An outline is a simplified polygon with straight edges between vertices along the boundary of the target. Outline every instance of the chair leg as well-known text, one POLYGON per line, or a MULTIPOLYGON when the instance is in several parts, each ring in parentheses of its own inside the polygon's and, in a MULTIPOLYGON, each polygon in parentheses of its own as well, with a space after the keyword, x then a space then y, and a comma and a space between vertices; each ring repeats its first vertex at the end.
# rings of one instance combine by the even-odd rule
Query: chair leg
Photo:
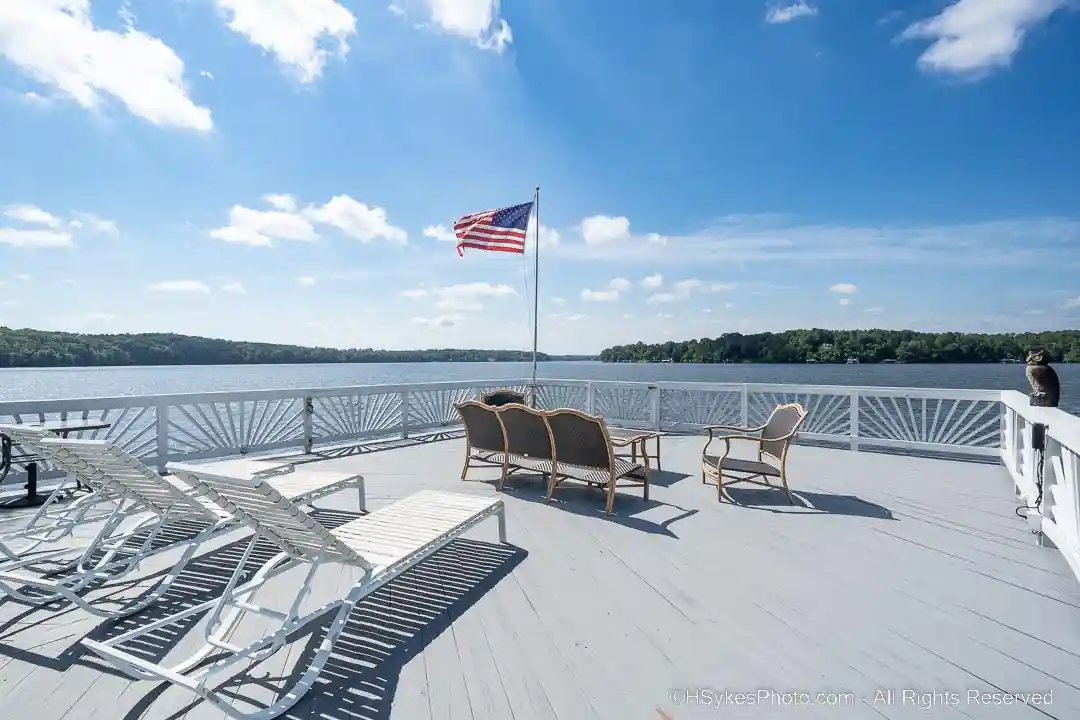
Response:
POLYGON ((612 476, 608 484, 606 501, 605 506, 605 514, 609 516, 613 515, 613 507, 615 496, 615 492, 616 480, 614 476, 612 476))
POLYGON ((508 462, 505 458, 502 467, 501 475, 499 481, 497 485, 497 490, 502 492, 507 477, 508 471, 508 462))
POLYGON ((781 473, 780 479, 784 489, 789 501, 789 504, 794 505, 794 501, 793 496, 788 486, 785 475, 781 473))
POLYGON ((461 480, 464 481, 466 477, 466 474, 470 466, 471 455, 467 446, 466 448, 465 459, 465 463, 461 475, 461 480))
POLYGON ((646 503, 649 499, 649 476, 650 468, 647 454, 644 458, 644 487, 643 498, 646 503))

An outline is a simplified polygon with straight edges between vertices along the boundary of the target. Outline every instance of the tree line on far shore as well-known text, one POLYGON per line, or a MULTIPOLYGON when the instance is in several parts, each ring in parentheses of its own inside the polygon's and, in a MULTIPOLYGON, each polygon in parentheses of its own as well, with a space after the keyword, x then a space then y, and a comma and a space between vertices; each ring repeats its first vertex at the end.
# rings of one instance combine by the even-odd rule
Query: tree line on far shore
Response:
POLYGON ((843 363, 853 358, 862 363, 893 362, 916 363, 970 363, 1024 361, 1029 349, 1044 348, 1050 362, 1080 362, 1080 330, 1065 330, 1017 334, 935 333, 885 329, 852 330, 800 329, 776 333, 741 334, 729 332, 718 337, 657 344, 638 343, 607 348, 600 353, 601 360, 609 362, 756 363, 843 363))
MULTIPOLYGON (((174 334, 83 334, 0 327, 0 367, 40 367, 264 364, 471 361, 532 361, 532 351, 460 349, 402 350, 342 349, 232 341, 174 334)), ((569 359, 537 353, 538 360, 569 359)))

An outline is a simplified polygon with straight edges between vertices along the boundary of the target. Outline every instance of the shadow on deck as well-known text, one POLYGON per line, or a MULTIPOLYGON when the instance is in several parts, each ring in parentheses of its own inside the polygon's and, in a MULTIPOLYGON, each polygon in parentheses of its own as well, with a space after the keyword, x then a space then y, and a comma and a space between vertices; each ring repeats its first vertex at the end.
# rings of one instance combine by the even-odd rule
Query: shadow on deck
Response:
MULTIPOLYGON (((796 504, 781 491, 735 486, 723 504, 698 475, 699 437, 664 438, 664 473, 656 475, 649 502, 633 487, 619 494, 613 517, 605 517, 600 492, 566 483, 549 503, 539 477, 512 475, 504 492, 510 546, 495 545, 493 529, 480 526, 366 599, 353 613, 317 684, 285 717, 297 720, 414 719, 648 718, 715 717, 683 690, 851 692, 850 705, 722 707, 724 717, 840 717, 1080 717, 1080 589, 1058 553, 1037 547, 1014 508, 1018 505, 1004 469, 978 464, 800 446, 793 450, 788 471, 796 504), (1053 693, 1050 705, 974 705, 965 694, 970 690, 1053 693), (959 693, 959 702, 927 707, 901 701, 905 688, 959 693), (874 703, 877 691, 895 690, 896 703, 874 703)), ((122 621, 102 622, 69 608, 31 609, 0 600, 0 717, 30 716, 44 720, 138 719, 217 720, 223 713, 172 687, 128 680, 96 661, 78 641, 109 638, 220 593, 246 544, 240 531, 207 548, 158 605, 122 621)), ((497 469, 475 470, 461 483, 462 440, 441 438, 257 460, 271 466, 298 460, 308 468, 363 472, 372 509, 427 487, 490 496, 497 469)), ((327 627, 312 625, 275 655, 242 671, 222 686, 255 709, 304 669, 327 627)), ((149 636, 127 649, 157 663, 201 640, 204 617, 149 636)), ((337 496, 322 500, 316 517, 330 528, 356 514, 337 496)), ((334 571, 312 585, 313 602, 341 594, 351 580, 334 571)), ((145 588, 119 584, 95 590, 94 598, 126 597, 145 588)), ((252 459, 214 462, 220 472, 251 466, 252 459)), ((249 560, 253 569, 275 552, 266 545, 249 560)), ((265 590, 288 599, 288 582, 265 590)), ((144 587, 164 565, 139 575, 144 587)))

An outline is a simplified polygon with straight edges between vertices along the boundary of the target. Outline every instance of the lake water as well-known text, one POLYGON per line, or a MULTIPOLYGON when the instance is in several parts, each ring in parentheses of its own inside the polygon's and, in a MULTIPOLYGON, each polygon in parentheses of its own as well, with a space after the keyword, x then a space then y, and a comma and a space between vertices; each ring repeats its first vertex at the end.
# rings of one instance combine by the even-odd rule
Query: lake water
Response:
MULTIPOLYGON (((0 401, 285 388, 307 388, 444 381, 526 378, 532 373, 530 363, 419 363, 205 366, 0 369, 0 401)), ((1011 389, 1029 392, 1023 365, 981 364, 962 365, 898 364, 827 365, 665 364, 608 364, 597 362, 541 362, 537 374, 545 378, 634 381, 735 382, 984 389, 1011 389)), ((1080 415, 1080 365, 1057 365, 1063 389, 1061 408, 1080 415)))

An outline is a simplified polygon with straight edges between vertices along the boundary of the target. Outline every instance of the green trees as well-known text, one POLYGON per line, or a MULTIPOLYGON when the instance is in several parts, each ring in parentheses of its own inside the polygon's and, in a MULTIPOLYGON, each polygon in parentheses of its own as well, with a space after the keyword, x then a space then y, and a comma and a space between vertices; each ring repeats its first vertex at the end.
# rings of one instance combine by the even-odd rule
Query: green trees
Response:
POLYGON ((998 362, 1008 359, 1024 360, 1027 350, 1034 347, 1046 347, 1051 362, 1080 362, 1080 331, 1071 330, 1018 334, 923 333, 907 330, 829 330, 814 328, 748 335, 729 333, 717 337, 650 345, 639 343, 608 348, 602 351, 601 359, 606 362, 659 362, 663 361, 705 363, 736 362, 785 363, 817 362, 826 363, 846 362, 849 357, 864 363, 888 361, 961 363, 998 362))
MULTIPOLYGON (((126 366, 130 365, 320 363, 366 362, 489 361, 531 361, 531 352, 498 350, 440 349, 408 351, 357 349, 310 348, 287 345, 241 342, 171 334, 138 334, 92 335, 0 327, 0 367, 126 366)), ((550 360, 549 356, 538 353, 538 360, 550 360)))

